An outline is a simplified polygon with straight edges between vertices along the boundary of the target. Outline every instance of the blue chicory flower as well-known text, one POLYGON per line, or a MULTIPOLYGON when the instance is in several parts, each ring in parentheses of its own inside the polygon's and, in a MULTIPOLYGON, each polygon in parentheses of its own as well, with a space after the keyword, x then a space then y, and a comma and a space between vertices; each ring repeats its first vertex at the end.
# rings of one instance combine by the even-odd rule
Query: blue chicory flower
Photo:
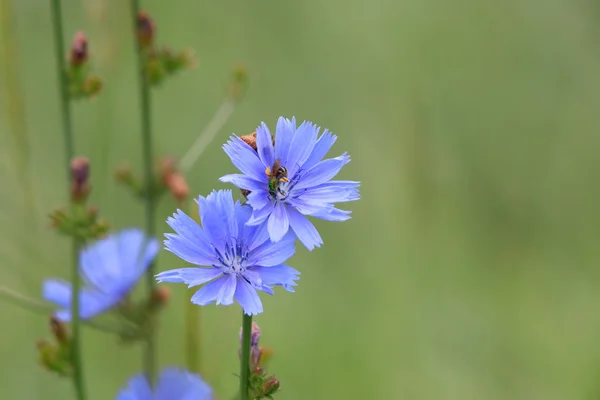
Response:
MULTIPOLYGON (((80 318, 89 319, 113 307, 129 293, 155 258, 160 248, 158 241, 154 239, 148 239, 143 231, 134 228, 118 232, 96 242, 81 250, 79 256, 79 273, 84 282, 80 292, 80 318)), ((43 285, 43 298, 61 307, 55 314, 58 319, 64 322, 71 321, 71 304, 72 288, 71 283, 57 279, 47 279, 43 285)))
POLYGON ((266 226, 262 225, 247 225, 253 209, 233 201, 231 190, 214 191, 206 197, 200 196, 197 201, 202 226, 198 225, 195 221, 180 210, 166 221, 175 230, 176 234, 165 234, 165 248, 189 263, 210 268, 184 268, 166 271, 157 275, 158 282, 181 282, 193 287, 212 281, 196 292, 191 299, 192 303, 206 305, 216 301, 216 304, 231 305, 236 299, 247 315, 254 315, 262 312, 263 308, 257 290, 273 295, 272 285, 279 285, 292 292, 299 272, 283 263, 295 253, 294 235, 288 235, 277 243, 270 242, 266 226))
POLYGON ((254 211, 248 224, 255 225, 267 221, 269 234, 272 241, 277 242, 283 238, 291 228, 307 249, 312 250, 322 244, 322 239, 313 225, 305 216, 310 216, 331 221, 344 221, 350 218, 350 211, 337 209, 333 204, 359 199, 359 182, 351 181, 332 181, 344 165, 350 161, 350 157, 345 153, 338 157, 322 160, 337 138, 327 130, 318 138, 320 128, 306 121, 297 128, 295 118, 291 120, 280 117, 277 123, 274 142, 268 127, 264 122, 256 130, 256 150, 236 136, 232 136, 224 148, 233 163, 243 174, 232 174, 221 177, 220 181, 232 183, 238 187, 250 191, 247 198, 254 211))
POLYGON ((182 369, 174 368, 165 368, 161 373, 154 389, 149 383, 145 375, 141 374, 135 376, 129 380, 128 386, 117 395, 116 400, 209 400, 213 398, 211 387, 206 383, 197 375, 182 369))

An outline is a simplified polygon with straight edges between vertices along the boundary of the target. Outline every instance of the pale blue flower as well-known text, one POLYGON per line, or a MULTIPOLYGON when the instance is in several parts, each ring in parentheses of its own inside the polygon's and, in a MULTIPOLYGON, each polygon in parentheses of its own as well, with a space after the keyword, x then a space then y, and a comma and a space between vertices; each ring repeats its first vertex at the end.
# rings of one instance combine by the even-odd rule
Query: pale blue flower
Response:
MULTIPOLYGON (((144 232, 135 228, 121 231, 91 244, 79 252, 79 272, 84 284, 81 288, 80 295, 80 318, 89 319, 113 307, 123 299, 133 288, 157 255, 160 248, 157 239, 148 239, 144 232)), ((43 285, 43 298, 61 307, 55 314, 59 320, 67 322, 71 319, 71 305, 72 287, 70 282, 57 279, 47 279, 43 285)))
POLYGON ((310 251, 322 244, 322 239, 313 225, 305 216, 310 216, 331 221, 344 221, 350 218, 350 212, 336 208, 335 204, 359 199, 359 182, 351 181, 332 181, 344 165, 350 161, 350 157, 345 153, 338 157, 322 160, 338 137, 326 130, 319 136, 320 128, 310 122, 304 122, 297 128, 295 118, 291 120, 280 117, 277 123, 274 142, 268 126, 264 123, 256 129, 256 150, 236 136, 232 136, 224 148, 233 163, 242 173, 223 176, 220 180, 250 191, 247 198, 254 211, 248 224, 255 225, 267 221, 270 238, 275 242, 281 240, 287 233, 290 228, 310 251), (277 189, 270 188, 268 171, 273 172, 277 160, 287 175, 287 180, 278 180, 277 189))
POLYGON ((247 225, 252 209, 233 201, 231 190, 211 192, 206 198, 201 196, 197 200, 202 227, 179 209, 167 222, 176 234, 166 234, 165 248, 187 262, 209 268, 184 268, 166 271, 157 275, 158 282, 183 282, 191 287, 206 284, 192 296, 191 301, 199 305, 206 305, 211 303, 231 305, 236 299, 247 315, 254 315, 262 312, 263 308, 257 290, 273 295, 272 286, 279 285, 292 292, 298 278, 299 272, 283 263, 295 253, 294 235, 288 235, 277 243, 271 242, 265 225, 247 225))
POLYGON ((162 371, 154 388, 149 383, 145 375, 141 374, 135 376, 129 380, 127 387, 117 395, 116 400, 209 400, 213 399, 212 390, 210 386, 202 380, 200 376, 193 374, 182 369, 174 368, 167 368, 162 371))

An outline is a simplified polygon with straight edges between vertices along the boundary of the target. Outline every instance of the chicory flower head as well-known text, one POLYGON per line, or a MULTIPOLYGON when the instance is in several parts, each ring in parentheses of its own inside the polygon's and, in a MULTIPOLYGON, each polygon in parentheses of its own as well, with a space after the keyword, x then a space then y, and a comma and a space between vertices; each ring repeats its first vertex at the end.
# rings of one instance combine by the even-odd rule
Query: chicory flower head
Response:
POLYGON ((185 370, 174 368, 167 368, 162 371, 154 388, 150 385, 145 375, 141 374, 135 376, 129 380, 128 386, 117 395, 116 400, 209 400, 213 398, 211 387, 201 379, 198 375, 190 373, 185 370))
MULTIPOLYGON (((111 235, 92 244, 80 251, 79 258, 79 272, 84 284, 80 292, 80 318, 89 319, 113 307, 129 293, 155 258, 160 248, 157 239, 148 239, 144 232, 138 229, 127 229, 111 235)), ((43 298, 61 307, 54 315, 63 322, 71 321, 71 312, 70 308, 72 292, 71 282, 55 279, 47 279, 43 285, 43 298)))
POLYGON ((272 241, 277 242, 285 236, 290 228, 310 251, 322 244, 322 239, 313 225, 305 216, 311 216, 331 221, 344 221, 350 218, 350 211, 338 210, 333 204, 359 199, 358 187, 360 182, 350 181, 332 181, 344 165, 350 161, 350 157, 345 153, 338 157, 322 160, 337 138, 326 129, 319 138, 320 127, 305 121, 297 128, 295 118, 291 120, 280 117, 277 123, 274 141, 268 127, 264 122, 256 129, 256 150, 237 136, 232 136, 224 148, 233 163, 242 173, 223 176, 219 179, 251 192, 247 195, 248 203, 253 207, 253 214, 248 224, 257 225, 267 221, 269 234, 272 241))
POLYGON ((192 296, 191 302, 200 305, 206 305, 211 303, 231 305, 236 299, 247 315, 254 315, 262 312, 263 308, 257 290, 273 295, 272 285, 279 285, 292 292, 298 278, 299 272, 283 263, 295 253, 294 236, 289 234, 276 243, 271 242, 265 225, 251 225, 247 224, 252 212, 252 208, 233 201, 231 190, 214 191, 205 198, 200 196, 197 201, 202 227, 180 210, 166 221, 175 230, 176 234, 166 234, 165 248, 187 262, 209 268, 183 268, 166 271, 157 275, 158 282, 181 282, 193 287, 209 282, 192 296))

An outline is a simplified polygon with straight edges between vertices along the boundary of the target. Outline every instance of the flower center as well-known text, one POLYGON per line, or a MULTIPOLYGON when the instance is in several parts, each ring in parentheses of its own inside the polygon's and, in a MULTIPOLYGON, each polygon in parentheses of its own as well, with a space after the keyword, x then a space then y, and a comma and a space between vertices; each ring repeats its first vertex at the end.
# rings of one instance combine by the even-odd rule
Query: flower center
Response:
POLYGON ((232 241, 227 243, 225 249, 224 254, 215 247, 214 249, 217 257, 219 261, 219 265, 212 265, 224 270, 224 273, 231 274, 244 275, 247 266, 246 263, 248 256, 248 251, 242 244, 236 243, 235 244, 233 239, 232 241))

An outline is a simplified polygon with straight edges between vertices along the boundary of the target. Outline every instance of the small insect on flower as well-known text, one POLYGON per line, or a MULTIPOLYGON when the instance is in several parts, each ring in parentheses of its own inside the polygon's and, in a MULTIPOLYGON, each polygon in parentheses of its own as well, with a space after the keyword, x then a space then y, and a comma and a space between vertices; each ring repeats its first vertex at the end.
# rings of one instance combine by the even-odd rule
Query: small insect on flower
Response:
MULTIPOLYGON (((80 318, 89 319, 113 307, 121 301, 133 288, 157 255, 160 247, 157 239, 149 239, 140 229, 128 229, 111 235, 92 244, 80 251, 79 258, 79 274, 85 283, 80 292, 80 318)), ((56 318, 61 321, 67 322, 71 320, 71 313, 70 308, 72 292, 71 283, 56 279, 47 279, 43 285, 43 297, 62 308, 55 313, 56 318)))
POLYGON ((248 225, 258 225, 266 221, 270 238, 273 242, 278 242, 291 230, 310 251, 323 243, 320 234, 306 216, 332 221, 344 221, 350 218, 350 212, 336 208, 336 203, 352 201, 359 199, 359 182, 332 180, 351 159, 346 153, 334 158, 322 160, 338 138, 326 130, 319 136, 320 128, 306 121, 297 127, 295 119, 290 120, 280 117, 277 123, 274 141, 267 125, 263 123, 256 130, 254 143, 247 137, 232 137, 223 147, 233 163, 243 174, 224 175, 220 181, 232 183, 241 189, 254 211, 248 225))
POLYGON ((233 200, 231 191, 214 191, 205 198, 201 196, 197 200, 202 227, 180 210, 166 221, 175 230, 176 234, 166 234, 165 248, 187 262, 209 268, 184 268, 166 271, 157 275, 158 282, 177 282, 186 283, 190 287, 206 284, 191 297, 192 304, 207 305, 213 302, 217 304, 230 305, 236 300, 247 315, 254 315, 262 312, 263 308, 257 290, 273 295, 273 286, 281 286, 292 292, 298 278, 299 272, 283 263, 295 253, 295 235, 289 235, 277 243, 271 242, 265 225, 247 225, 252 212, 251 208, 233 200))
POLYGON ((289 179, 287 177, 288 173, 287 168, 281 165, 280 158, 277 158, 274 163, 272 167, 267 167, 265 172, 268 178, 269 194, 274 198, 276 198, 278 193, 280 193, 279 187, 281 182, 289 182, 289 179))
POLYGON ((115 400, 213 400, 212 388, 202 380, 200 376, 179 368, 166 368, 161 373, 154 387, 151 386, 144 374, 139 374, 130 379, 127 387, 121 390, 115 400))

